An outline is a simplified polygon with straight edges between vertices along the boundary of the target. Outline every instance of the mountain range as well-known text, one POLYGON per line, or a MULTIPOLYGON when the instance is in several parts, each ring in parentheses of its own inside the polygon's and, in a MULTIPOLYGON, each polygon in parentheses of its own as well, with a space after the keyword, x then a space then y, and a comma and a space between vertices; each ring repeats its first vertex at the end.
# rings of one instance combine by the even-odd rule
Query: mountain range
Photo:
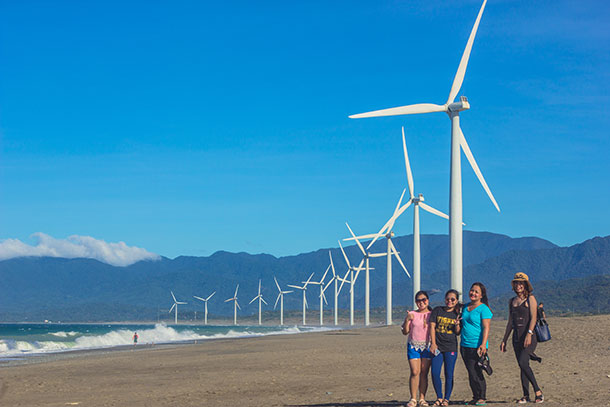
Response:
MULTIPOLYGON (((166 317, 172 303, 170 289, 179 301, 189 302, 179 310, 184 316, 203 311, 203 303, 194 299, 194 295, 205 297, 216 291, 209 304, 211 315, 224 316, 232 314, 232 305, 223 301, 233 296, 236 285, 240 284, 238 296, 243 315, 258 312, 255 304, 247 305, 257 293, 258 279, 262 279, 262 293, 268 304, 266 310, 271 310, 278 292, 272 277, 277 278, 284 290, 287 284, 299 284, 314 273, 313 280, 320 280, 329 263, 328 252, 332 254, 337 273, 343 276, 347 269, 339 248, 326 248, 313 252, 279 258, 266 254, 231 253, 220 251, 208 257, 181 256, 174 259, 163 258, 155 261, 143 261, 124 267, 116 267, 91 259, 71 259, 44 257, 25 257, 0 261, 0 320, 5 321, 90 321, 153 320, 166 317)), ((610 237, 597 237, 569 247, 560 247, 546 240, 534 237, 513 238, 487 232, 464 231, 464 289, 475 281, 485 282, 491 298, 499 298, 508 295, 513 274, 518 271, 526 272, 539 292, 557 283, 559 291, 564 280, 583 289, 583 285, 605 282, 593 276, 610 275, 610 237)), ((449 240, 447 235, 421 235, 422 289, 442 292, 449 287, 449 240)), ((371 260, 371 306, 378 307, 385 306, 385 257, 371 260)), ((393 297, 395 305, 408 305, 411 299, 411 282, 394 259, 393 264, 393 297)), ((407 267, 412 263, 412 235, 395 237, 393 241, 407 267)), ((300 292, 285 296, 285 309, 301 308, 300 292)), ((347 246, 345 250, 352 264, 359 263, 362 256, 357 246, 347 246)), ((363 276, 360 276, 355 289, 357 307, 362 308, 364 292, 363 276)), ((310 306, 317 310, 319 288, 311 285, 307 295, 310 306)), ((344 287, 340 299, 340 307, 347 308, 348 287, 344 287)), ((371 252, 385 252, 385 241, 377 241, 371 252)), ((330 288, 326 297, 332 303, 330 288)))

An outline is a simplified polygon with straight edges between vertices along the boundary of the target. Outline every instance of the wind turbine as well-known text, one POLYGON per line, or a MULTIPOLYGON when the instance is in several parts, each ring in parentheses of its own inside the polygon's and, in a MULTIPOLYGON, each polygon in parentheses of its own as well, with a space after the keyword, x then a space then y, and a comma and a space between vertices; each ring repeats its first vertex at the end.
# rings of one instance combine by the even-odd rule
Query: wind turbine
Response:
POLYGON ((178 322, 178 305, 184 305, 188 303, 184 302, 181 302, 177 301, 172 291, 169 292, 171 293, 174 303, 170 309, 169 312, 170 313, 173 311, 171 310, 175 310, 175 324, 179 323, 178 322))
POLYGON ((208 302, 210 299, 215 293, 214 291, 211 295, 206 298, 205 299, 197 296, 192 296, 195 298, 204 302, 205 306, 204 317, 204 324, 207 325, 208 307, 208 302))
POLYGON ((451 120, 451 159, 450 182, 450 223, 449 227, 450 241, 450 253, 451 287, 462 293, 462 200, 460 151, 463 150, 466 157, 487 194, 499 213, 499 207, 486 182, 477 164, 460 127, 459 112, 471 108, 465 96, 461 96, 459 102, 454 102, 463 82, 472 47, 476 34, 487 0, 484 0, 468 40, 457 71, 446 103, 442 105, 426 103, 421 103, 348 116, 352 118, 362 118, 401 115, 440 112, 445 112, 451 120))
MULTIPOLYGON (((370 325, 370 275, 369 273, 372 268, 370 268, 370 257, 381 257, 386 255, 386 253, 369 253, 367 248, 366 251, 358 239, 355 235, 347 222, 346 221, 346 225, 350 232, 352 239, 356 241, 357 245, 363 254, 363 258, 365 259, 365 324, 366 326, 370 325)), ((355 279, 357 279, 359 271, 356 274, 355 279)))
POLYGON ((227 302, 234 301, 234 325, 237 325, 237 310, 238 308, 241 310, 237 300, 237 294, 239 286, 239 284, 237 284, 235 292, 234 297, 227 299, 223 302, 227 302))
POLYGON ((406 204, 413 203, 414 212, 413 216, 413 299, 414 309, 417 309, 417 305, 415 301, 416 292, 420 291, 421 281, 420 261, 421 257, 420 252, 420 239, 419 216, 419 207, 428 212, 443 218, 449 219, 449 216, 442 212, 424 203, 424 197, 421 193, 417 196, 414 195, 414 182, 409 160, 407 150, 405 136, 403 126, 402 131, 402 135, 403 149, 408 186, 410 195, 410 201, 406 204))
POLYGON ((308 306, 306 298, 307 285, 309 284, 312 277, 313 277, 314 273, 312 273, 306 282, 302 282, 304 286, 288 285, 286 286, 297 289, 302 290, 303 296, 303 325, 306 325, 306 309, 308 306))
POLYGON ((261 302, 266 304, 267 305, 268 305, 262 297, 261 290, 261 280, 259 279, 258 295, 251 300, 249 304, 253 302, 258 299, 258 304, 259 312, 258 317, 259 315, 258 321, 260 326, 262 324, 261 317, 262 310, 262 306, 261 302))
POLYGON ((329 265, 323 275, 323 276, 319 282, 317 281, 312 281, 308 284, 315 285, 319 285, 320 287, 320 296, 319 294, 320 302, 320 326, 324 325, 323 324, 323 303, 327 302, 326 298, 324 294, 324 280, 327 274, 331 267, 329 263, 329 265))
POLYGON ((326 286, 321 293, 324 293, 333 282, 334 284, 334 325, 338 325, 338 282, 342 279, 336 274, 332 258, 331 251, 329 250, 330 265, 333 276, 326 286))
POLYGON ((363 258, 358 267, 352 267, 341 245, 339 240, 339 245, 342 253, 346 262, 348 269, 344 277, 338 279, 342 282, 339 288, 339 292, 340 292, 344 283, 350 283, 350 325, 354 325, 354 287, 356 279, 354 276, 354 271, 360 271, 365 260, 363 258), (347 280, 348 273, 351 279, 347 280))
POLYGON ((275 282, 278 289, 279 293, 274 306, 274 310, 277 306, 278 300, 280 301, 280 325, 283 325, 283 296, 286 294, 294 292, 292 290, 288 291, 282 291, 276 278, 274 277, 275 282))
POLYGON ((392 325, 392 256, 393 254, 407 275, 410 276, 395 247, 391 240, 394 235, 392 229, 397 218, 407 209, 410 204, 410 202, 401 207, 402 199, 406 191, 406 188, 402 193, 393 214, 390 218, 384 225, 378 233, 359 236, 355 239, 355 237, 346 239, 347 240, 368 239, 373 239, 368 245, 366 249, 368 251, 379 237, 385 237, 387 241, 386 264, 386 325, 392 325))

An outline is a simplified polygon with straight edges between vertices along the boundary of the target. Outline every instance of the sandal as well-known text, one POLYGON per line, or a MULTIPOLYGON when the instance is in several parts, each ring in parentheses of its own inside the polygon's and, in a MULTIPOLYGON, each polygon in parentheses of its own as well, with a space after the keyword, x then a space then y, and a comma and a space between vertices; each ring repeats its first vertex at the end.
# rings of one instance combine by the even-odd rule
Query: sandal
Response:
POLYGON ((408 402, 407 407, 417 407, 418 404, 416 399, 412 399, 408 402))
POLYGON ((535 399, 535 403, 543 403, 544 401, 544 395, 541 393, 540 395, 536 395, 535 399))
POLYGON ((443 400, 441 405, 444 406, 448 406, 450 405, 450 401, 446 399, 443 400))
POLYGON ((482 398, 479 402, 478 399, 475 403, 476 406, 485 406, 487 405, 486 400, 482 400, 482 398))
POLYGON ((515 402, 518 404, 525 404, 529 402, 530 402, 530 401, 529 397, 525 396, 515 402))
POLYGON ((440 399, 440 398, 436 400, 433 404, 433 406, 442 406, 443 404, 443 399, 440 399))
POLYGON ((428 407, 429 405, 425 399, 421 399, 418 404, 419 406, 424 407, 428 407))

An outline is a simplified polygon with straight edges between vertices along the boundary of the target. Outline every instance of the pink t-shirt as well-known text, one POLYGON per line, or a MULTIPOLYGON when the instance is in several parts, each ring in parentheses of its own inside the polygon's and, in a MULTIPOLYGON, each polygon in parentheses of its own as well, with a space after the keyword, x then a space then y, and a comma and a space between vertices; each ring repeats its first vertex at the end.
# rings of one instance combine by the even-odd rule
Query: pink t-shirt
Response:
POLYGON ((430 344, 429 333, 429 324, 431 313, 430 311, 423 312, 409 311, 409 314, 413 314, 413 319, 409 322, 410 326, 410 331, 408 341, 413 347, 419 350, 427 349, 430 344))

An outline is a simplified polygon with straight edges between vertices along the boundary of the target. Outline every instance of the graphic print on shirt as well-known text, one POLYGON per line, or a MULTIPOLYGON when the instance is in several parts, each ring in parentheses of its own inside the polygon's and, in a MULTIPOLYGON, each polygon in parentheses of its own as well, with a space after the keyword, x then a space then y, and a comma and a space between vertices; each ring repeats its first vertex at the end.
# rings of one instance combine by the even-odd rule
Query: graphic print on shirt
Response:
POLYGON ((446 334, 454 334, 454 330, 456 322, 456 319, 445 317, 438 315, 436 319, 436 332, 446 334))

